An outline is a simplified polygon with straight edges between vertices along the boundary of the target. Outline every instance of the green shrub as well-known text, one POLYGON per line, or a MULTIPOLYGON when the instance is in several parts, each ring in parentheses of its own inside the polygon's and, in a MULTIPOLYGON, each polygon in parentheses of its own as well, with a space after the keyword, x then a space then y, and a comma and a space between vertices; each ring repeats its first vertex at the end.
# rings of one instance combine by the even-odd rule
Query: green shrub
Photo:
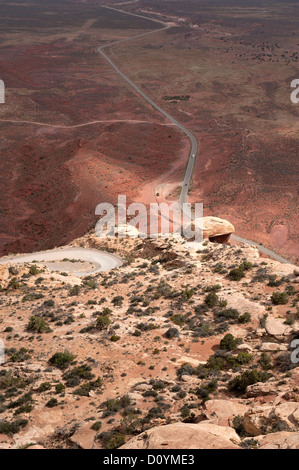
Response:
POLYGON ((94 378, 94 374, 91 371, 91 366, 90 366, 86 364, 85 364, 75 367, 63 375, 63 379, 66 380, 66 385, 69 387, 73 387, 79 384, 81 380, 92 380, 90 379, 94 378))
POLYGON ((29 293, 24 296, 23 295, 22 302, 31 301, 37 300, 42 298, 45 296, 42 294, 29 293))
POLYGON ((284 305, 288 303, 289 299, 288 295, 284 292, 274 292, 271 297, 271 300, 274 305, 284 305))
POLYGON ((64 392, 65 388, 66 388, 64 384, 60 383, 59 383, 55 385, 55 390, 57 394, 59 394, 63 392, 64 392))
POLYGON ((50 408, 52 408, 58 405, 58 402, 56 398, 52 398, 46 403, 45 407, 46 406, 50 408))
POLYGON ((194 293, 194 289, 190 288, 185 288, 182 292, 181 290, 181 294, 180 294, 183 299, 187 301, 190 300, 194 293))
POLYGON ((209 307, 211 308, 216 306, 219 300, 217 294, 215 292, 212 292, 208 293, 204 300, 205 304, 209 307))
POLYGON ((120 401, 116 399, 111 399, 106 402, 106 407, 108 411, 116 412, 120 410, 121 406, 120 401))
POLYGON ((80 286, 78 285, 76 285, 72 287, 69 291, 69 296, 74 296, 78 295, 80 291, 80 286))
POLYGON ((238 322, 242 324, 247 323, 251 320, 251 314, 248 312, 244 312, 244 314, 240 315, 238 318, 238 322))
POLYGON ((10 288, 15 289, 15 290, 20 288, 20 284, 15 277, 11 279, 7 287, 8 289, 10 288))
POLYGON ((239 315, 240 315, 237 309, 229 308, 227 309, 221 310, 216 312, 216 316, 218 317, 222 317, 225 319, 230 319, 234 320, 238 319, 239 315))
POLYGON ((75 357, 73 354, 68 351, 63 351, 65 352, 56 352, 49 360, 50 364, 62 370, 66 369, 70 364, 74 361, 75 357))
POLYGON ((110 341, 114 342, 118 342, 116 341, 120 340, 120 336, 116 335, 112 335, 110 338, 110 341))
POLYGON ((252 370, 248 370, 239 375, 235 377, 229 382, 228 387, 229 391, 237 395, 241 395, 245 393, 247 386, 252 385, 259 382, 266 382, 272 375, 257 369, 252 370))
POLYGON ((190 364, 189 363, 185 363, 177 370, 177 374, 180 378, 181 377, 184 375, 193 375, 195 371, 194 367, 190 364))
POLYGON ((43 382, 39 387, 38 390, 39 392, 43 392, 47 391, 51 389, 51 383, 47 382, 43 382))
POLYGON ((243 269, 239 268, 232 268, 234 269, 230 270, 228 275, 229 279, 234 281, 238 281, 245 277, 245 274, 243 269))
POLYGON ((244 261, 240 264, 239 269, 240 269, 244 271, 247 271, 252 269, 253 267, 252 263, 248 261, 244 261))
POLYGON ((125 436, 124 434, 119 432, 120 431, 114 431, 110 432, 102 433, 101 438, 102 436, 103 444, 104 448, 110 450, 115 449, 121 446, 125 443, 125 436))
POLYGON ((204 400, 205 402, 208 398, 209 400, 209 394, 214 392, 217 390, 218 384, 217 380, 215 379, 213 379, 213 380, 201 386, 195 390, 196 395, 204 400))
MULTIPOLYGON (((265 352, 264 351, 261 355, 261 358, 259 359, 259 363, 263 370, 268 370, 272 368, 273 366, 271 362, 271 357, 265 352)), ((278 348, 279 350, 279 346, 278 344, 278 348)))
POLYGON ((107 329, 111 322, 110 318, 106 315, 100 315, 99 317, 98 315, 96 322, 96 326, 95 324, 96 329, 102 330, 107 329))
POLYGON ((30 274, 32 275, 36 275, 40 273, 41 272, 36 265, 31 265, 29 271, 30 274))
POLYGON ((102 425, 102 422, 101 421, 97 421, 93 423, 91 427, 92 430, 99 431, 102 425))
POLYGON ((41 333, 48 333, 52 331, 49 326, 48 323, 40 316, 34 315, 30 317, 29 322, 27 326, 27 330, 32 332, 41 333))
POLYGON ((178 329, 173 327, 174 328, 169 328, 166 332, 165 334, 166 338, 171 339, 179 337, 179 333, 178 329))
POLYGON ((177 325, 182 327, 185 323, 186 321, 186 315, 180 314, 175 314, 170 317, 170 320, 177 325))
POLYGON ((244 437, 248 436, 248 435, 245 430, 244 425, 244 417, 239 415, 235 416, 234 417, 232 423, 235 430, 240 437, 244 437))
POLYGON ((25 427, 28 423, 28 420, 24 419, 20 419, 10 422, 9 422, 5 420, 0 422, 0 433, 6 434, 8 435, 12 435, 19 432, 21 428, 25 427))
POLYGON ((11 355, 11 350, 8 350, 7 353, 9 356, 9 361, 12 362, 23 362, 27 360, 31 357, 26 348, 22 347, 19 351, 16 351, 14 347, 13 349, 13 353, 11 355))
POLYGON ((124 299, 124 297, 122 296, 117 295, 119 296, 115 296, 112 300, 113 305, 116 306, 122 306, 122 302, 124 299))

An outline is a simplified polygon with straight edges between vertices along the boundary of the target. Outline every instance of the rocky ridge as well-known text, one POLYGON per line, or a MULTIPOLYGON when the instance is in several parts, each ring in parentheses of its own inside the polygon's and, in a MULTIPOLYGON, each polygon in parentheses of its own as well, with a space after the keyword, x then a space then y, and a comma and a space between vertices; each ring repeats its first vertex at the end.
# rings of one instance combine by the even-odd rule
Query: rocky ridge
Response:
POLYGON ((207 241, 195 245, 179 238, 162 240, 138 239, 98 239, 92 233, 74 241, 72 245, 96 248, 115 253, 125 259, 124 265, 112 271, 80 278, 67 273, 54 273, 38 263, 0 267, 0 329, 5 348, 5 361, 0 367, 0 448, 249 448, 299 448, 299 377, 296 350, 291 344, 299 337, 298 292, 297 287, 298 273, 293 267, 262 258, 254 247, 221 245, 207 241))

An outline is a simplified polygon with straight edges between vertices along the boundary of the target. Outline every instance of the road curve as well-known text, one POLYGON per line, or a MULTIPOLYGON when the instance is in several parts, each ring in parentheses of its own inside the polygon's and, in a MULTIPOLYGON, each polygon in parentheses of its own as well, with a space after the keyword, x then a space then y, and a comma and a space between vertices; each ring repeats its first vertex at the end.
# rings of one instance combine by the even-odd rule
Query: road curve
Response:
MULTIPOLYGON (((157 32, 169 29, 171 26, 159 20, 154 19, 141 15, 130 13, 119 9, 103 6, 102 7, 120 12, 129 15, 146 19, 164 25, 163 27, 152 31, 133 36, 133 37, 112 42, 104 45, 98 48, 98 51, 122 78, 141 96, 155 109, 167 118, 171 122, 184 132, 190 140, 191 146, 188 160, 179 200, 183 210, 189 218, 193 218, 193 215, 188 207, 184 207, 183 203, 187 202, 188 192, 198 150, 198 144, 196 139, 193 134, 174 118, 157 104, 148 96, 131 80, 123 73, 104 51, 106 48, 136 39, 144 37, 157 32)), ((235 235, 231 235, 232 240, 244 244, 246 244, 257 247, 259 251, 282 263, 288 264, 292 264, 291 262, 264 246, 250 240, 235 235)))
POLYGON ((26 254, 7 256, 0 258, 0 264, 11 264, 30 263, 37 262, 48 266, 50 270, 57 271, 67 271, 76 276, 80 277, 105 271, 121 266, 123 262, 121 258, 113 254, 98 250, 89 248, 61 247, 56 249, 26 254), (65 265, 64 259, 83 261, 91 265, 87 271, 82 270, 76 271, 77 263, 69 263, 69 269, 65 265), (61 263, 61 269, 56 265, 61 263), (55 262, 59 262, 54 265, 52 264, 55 262))

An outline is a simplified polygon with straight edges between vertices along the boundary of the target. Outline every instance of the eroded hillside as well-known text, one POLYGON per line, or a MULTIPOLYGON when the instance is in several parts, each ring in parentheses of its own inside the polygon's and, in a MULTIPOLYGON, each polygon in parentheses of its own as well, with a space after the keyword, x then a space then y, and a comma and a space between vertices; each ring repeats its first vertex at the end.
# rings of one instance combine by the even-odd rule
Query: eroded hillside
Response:
POLYGON ((191 246, 183 240, 100 240, 91 235, 75 241, 72 245, 99 248, 118 254, 126 260, 123 266, 110 272, 79 278, 67 273, 53 273, 41 265, 29 264, 1 268, 0 317, 0 336, 6 346, 5 363, 0 366, 0 448, 116 448, 125 444, 130 447, 166 448, 261 447, 298 447, 299 439, 298 369, 291 359, 291 342, 299 333, 298 306, 298 278, 293 273, 293 267, 260 258, 255 248, 219 245, 208 242, 191 246), (183 433, 188 434, 190 440, 182 442, 183 433))

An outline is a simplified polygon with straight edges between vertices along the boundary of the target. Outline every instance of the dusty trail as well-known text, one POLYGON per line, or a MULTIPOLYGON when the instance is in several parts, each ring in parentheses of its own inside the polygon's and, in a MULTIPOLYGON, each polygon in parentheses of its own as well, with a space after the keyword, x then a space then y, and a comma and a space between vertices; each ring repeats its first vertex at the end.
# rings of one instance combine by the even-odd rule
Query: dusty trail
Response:
POLYGON ((70 129, 79 128, 91 125, 99 124, 104 123, 117 123, 138 124, 143 123, 160 125, 165 126, 171 126, 174 124, 167 124, 153 121, 139 120, 119 120, 113 119, 115 120, 99 120, 82 123, 74 125, 66 125, 52 124, 44 123, 36 121, 20 120, 0 120, 0 122, 15 124, 29 124, 46 127, 64 129, 70 129))

